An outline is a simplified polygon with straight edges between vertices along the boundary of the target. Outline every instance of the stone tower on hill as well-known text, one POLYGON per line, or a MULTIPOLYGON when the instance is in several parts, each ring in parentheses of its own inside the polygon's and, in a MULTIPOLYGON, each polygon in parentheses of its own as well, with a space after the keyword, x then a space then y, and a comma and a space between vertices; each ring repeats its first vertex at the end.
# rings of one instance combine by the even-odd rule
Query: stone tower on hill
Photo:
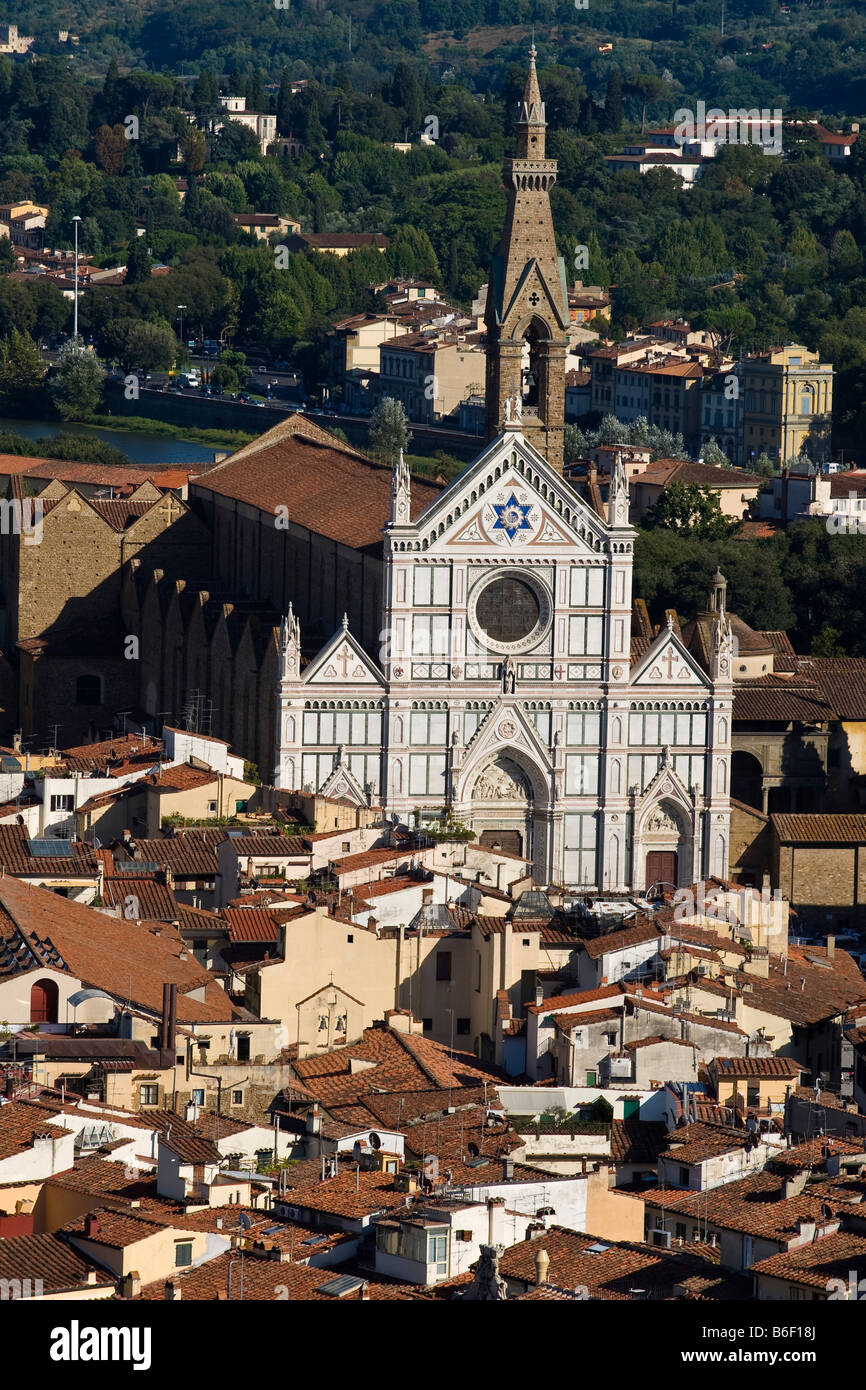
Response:
POLYGON ((535 66, 536 51, 533 45, 524 94, 517 113, 515 157, 504 161, 504 179, 508 192, 508 207, 500 250, 493 262, 487 300, 487 436, 491 440, 501 433, 504 423, 519 423, 520 431, 559 472, 563 466, 565 368, 568 318, 567 284, 563 259, 557 254, 549 196, 556 179, 556 162, 545 158, 546 118, 535 66))

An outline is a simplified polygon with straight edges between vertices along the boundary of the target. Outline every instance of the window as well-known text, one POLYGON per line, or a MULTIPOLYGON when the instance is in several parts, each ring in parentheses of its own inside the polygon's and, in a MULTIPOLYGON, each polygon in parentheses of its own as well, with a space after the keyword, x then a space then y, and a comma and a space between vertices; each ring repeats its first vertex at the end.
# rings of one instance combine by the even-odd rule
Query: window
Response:
POLYGON ((192 1251, 193 1247, 191 1241, 184 1241, 175 1243, 175 1267, 187 1267, 192 1265, 192 1251))
POLYGON ((531 944, 531 938, 522 938, 522 947, 529 947, 531 944))
POLYGON ((208 814, 217 814, 217 800, 208 800, 208 814))
POLYGON ((82 675, 77 678, 75 700, 75 705, 100 705, 102 700, 102 686, 101 677, 94 675, 82 675))
POLYGON ((354 940, 354 934, 347 934, 347 944, 353 944, 354 940))
POLYGON ((683 1187, 688 1187, 690 1183, 690 1172, 689 1168, 685 1166, 681 1166, 679 1172, 679 1185, 683 1187))
POLYGON ((249 1035, 241 1035, 237 1037, 236 1054, 238 1062, 250 1061, 251 1039, 249 1035))
POLYGON ((427 1256, 428 1264, 435 1264, 437 1276, 446 1276, 448 1271, 448 1241, 447 1234, 428 1234, 428 1247, 427 1256))
POLYGON ((53 812, 59 811, 70 812, 74 810, 74 795, 52 795, 50 798, 50 810, 53 812))
POLYGON ((470 1031, 471 1021, 469 1018, 458 1018, 456 1022, 456 1031, 458 1035, 468 1035, 470 1031))
POLYGON ((157 1084, 142 1084, 139 1089, 141 1106, 154 1106, 158 1105, 159 1099, 159 1088, 157 1084))
POLYGON ((675 1237, 678 1239, 685 1240, 687 1235, 687 1229, 685 1223, 677 1222, 675 1225, 675 1237))
POLYGON ((445 792, 445 781, 446 759, 444 755, 410 755, 409 790, 411 796, 429 794, 443 797, 445 792))
POLYGON ((423 1030, 426 1034, 426 1032, 432 1032, 433 1024, 432 1018, 424 1018, 422 1021, 423 1030))
POLYGON ((413 746, 426 745, 442 745, 446 743, 447 737, 447 713, 443 712, 412 711, 410 721, 410 742, 413 746))
POLYGON ((342 853, 346 854, 350 852, 351 848, 351 841, 343 841, 342 844, 342 853))
POLYGON ((563 871, 565 884, 573 885, 594 883, 596 878, 596 817, 594 813, 566 814, 564 818, 564 856, 563 871))
POLYGON ((437 981, 450 981, 452 978, 452 953, 449 951, 438 951, 436 957, 436 977, 437 981))
POLYGON ((205 1103, 205 1089, 194 1089, 191 1094, 192 1103, 197 1106, 203 1107, 205 1103))
POLYGON ((243 1104, 243 1093, 242 1089, 232 1089, 232 1099, 231 1101, 232 1105, 239 1106, 243 1104))

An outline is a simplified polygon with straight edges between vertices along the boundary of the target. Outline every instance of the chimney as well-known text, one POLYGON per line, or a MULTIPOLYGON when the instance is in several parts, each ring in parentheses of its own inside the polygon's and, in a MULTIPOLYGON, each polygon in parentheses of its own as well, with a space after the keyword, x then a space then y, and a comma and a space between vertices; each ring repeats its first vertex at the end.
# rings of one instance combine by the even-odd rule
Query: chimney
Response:
POLYGON ((85 1218, 84 1225, 84 1235, 86 1239, 95 1239, 100 1229, 98 1217, 92 1214, 88 1214, 85 1218))
POLYGON ((168 1045, 167 1043, 168 1031, 168 1021, 170 1005, 170 984, 164 981, 162 995, 162 1010, 158 1034, 158 1044, 160 1050, 166 1050, 168 1045))
POLYGON ((177 1007, 177 987, 175 983, 170 984, 170 997, 168 1021, 167 1044, 168 1050, 174 1051, 176 1047, 177 1007))
POLYGON ((536 1006, 541 1006, 544 1001, 544 995, 543 984, 537 980, 535 988, 535 1002, 536 1006))
POLYGON ((829 961, 835 959, 835 934, 828 934, 826 941, 827 957, 829 961))
POLYGON ((539 1286, 546 1283, 550 1263, 550 1259, 547 1250, 542 1248, 537 1251, 534 1262, 536 1271, 535 1284, 539 1286))
POLYGON ((130 1271, 122 1280, 121 1286, 123 1297, 131 1299, 139 1296, 141 1289, 141 1280, 139 1271, 130 1271))
POLYGON ((169 1279, 165 1281, 164 1291, 165 1301, 177 1301, 182 1299, 182 1291, 180 1283, 169 1279))
POLYGON ((307 1129, 309 1133, 317 1135, 321 1133, 321 1114, 318 1102, 313 1105, 311 1114, 307 1118, 307 1129))
POLYGON ((511 1181, 514 1176, 514 1161, 511 1156, 505 1155, 502 1160, 502 1176, 504 1181, 511 1181))

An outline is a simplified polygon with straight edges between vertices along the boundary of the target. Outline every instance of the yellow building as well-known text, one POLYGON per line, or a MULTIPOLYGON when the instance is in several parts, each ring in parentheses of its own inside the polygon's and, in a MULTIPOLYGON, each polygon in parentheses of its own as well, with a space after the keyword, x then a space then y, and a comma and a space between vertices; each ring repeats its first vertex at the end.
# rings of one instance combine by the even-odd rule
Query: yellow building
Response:
POLYGON ((743 360, 741 371, 742 388, 745 396, 743 424, 744 434, 744 461, 748 462, 764 451, 776 463, 792 462, 804 451, 814 462, 829 458, 833 396, 833 366, 820 361, 818 353, 796 343, 743 360))

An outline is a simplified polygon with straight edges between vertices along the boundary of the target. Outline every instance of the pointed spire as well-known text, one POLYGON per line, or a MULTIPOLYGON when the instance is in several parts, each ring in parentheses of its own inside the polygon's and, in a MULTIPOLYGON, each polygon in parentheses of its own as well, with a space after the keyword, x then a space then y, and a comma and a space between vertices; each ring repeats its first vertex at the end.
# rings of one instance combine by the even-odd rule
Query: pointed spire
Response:
POLYGON ((608 498, 608 520, 610 526, 625 527, 629 525, 629 484, 621 452, 618 452, 609 487, 608 498))
POLYGON ((392 525, 406 525, 410 521, 411 509, 411 481, 410 472, 401 446, 398 458, 392 470, 391 501, 391 516, 390 520, 392 525))
MULTIPOLYGON (((536 67, 537 50, 533 41, 530 51, 530 63, 523 95, 518 114, 518 126, 525 125, 534 125, 543 127, 546 123, 545 108, 541 96, 536 67)), ((544 152, 543 147, 538 153, 538 157, 543 158, 544 152)))
POLYGON ((342 628, 344 632, 348 632, 349 624, 348 616, 345 611, 342 618, 342 628))
POLYGON ((300 624, 290 601, 288 612, 282 619, 280 633, 280 651, 282 675, 284 679, 296 679, 300 673, 301 639, 300 624))

